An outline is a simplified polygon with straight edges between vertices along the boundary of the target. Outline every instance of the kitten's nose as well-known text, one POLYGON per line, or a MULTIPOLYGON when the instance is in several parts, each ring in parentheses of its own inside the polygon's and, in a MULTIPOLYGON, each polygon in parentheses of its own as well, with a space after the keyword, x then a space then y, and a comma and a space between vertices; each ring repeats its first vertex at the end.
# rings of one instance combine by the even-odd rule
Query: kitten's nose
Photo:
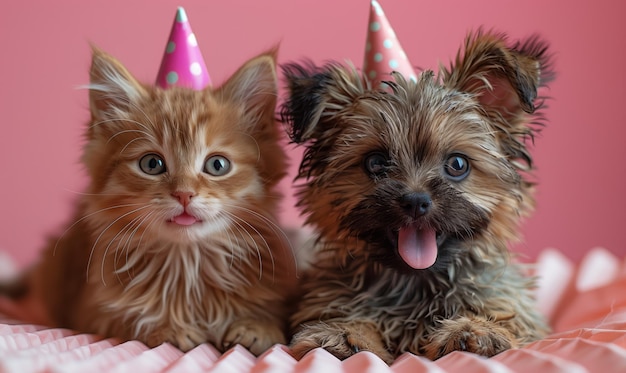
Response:
POLYGON ((402 196, 400 202, 401 206, 406 212, 408 214, 413 217, 419 217, 424 215, 431 210, 432 202, 429 194, 425 193, 410 193, 402 196))
POLYGON ((195 194, 191 192, 177 191, 172 193, 172 196, 178 200, 180 204, 184 206, 185 207, 189 204, 191 199, 194 195, 195 194))

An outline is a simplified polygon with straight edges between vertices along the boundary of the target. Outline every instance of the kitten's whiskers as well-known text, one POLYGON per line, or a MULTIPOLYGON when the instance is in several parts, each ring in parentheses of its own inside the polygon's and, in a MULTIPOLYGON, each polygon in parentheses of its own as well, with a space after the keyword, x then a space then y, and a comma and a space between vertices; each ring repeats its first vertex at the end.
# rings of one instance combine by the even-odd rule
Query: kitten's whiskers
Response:
MULTIPOLYGON (((120 216, 115 219, 105 228, 102 231, 98 236, 93 245, 90 253, 87 265, 86 272, 86 279, 88 282, 89 274, 89 268, 97 245, 104 234, 111 227, 120 220, 129 215, 150 207, 150 205, 146 205, 132 210, 120 216)), ((106 286, 106 284, 103 278, 103 285, 106 286)))
POLYGON ((139 203, 135 203, 133 204, 126 204, 113 206, 101 209, 94 212, 88 214, 79 219, 68 227, 59 237, 56 242, 53 251, 53 256, 57 255, 56 254, 56 250, 58 246, 59 242, 71 229, 84 220, 90 217, 99 213, 119 208, 129 207, 143 205, 139 203))
POLYGON ((90 193, 79 191, 72 190, 67 188, 62 189, 67 192, 81 196, 124 196, 127 194, 119 193, 90 193))
POLYGON ((127 122, 131 123, 136 124, 141 127, 146 131, 136 130, 136 131, 144 133, 149 137, 154 140, 156 139, 152 133, 153 131, 141 122, 127 118, 119 117, 121 118, 110 118, 106 119, 96 122, 90 126, 90 130, 96 127, 107 123, 114 122, 127 122))
MULTIPOLYGON (((278 224, 274 222, 266 216, 261 213, 255 211, 251 209, 245 207, 232 204, 223 204, 230 208, 243 211, 259 219, 258 222, 263 223, 275 234, 282 237, 281 243, 286 243, 288 247, 286 248, 289 253, 291 253, 293 260, 297 267, 297 262, 291 242, 287 235, 278 224)), ((272 260, 273 263, 273 257, 272 260)))
POLYGON ((239 240, 238 236, 233 229, 230 224, 226 224, 226 229, 229 231, 225 233, 229 241, 230 245, 229 244, 231 254, 230 257, 230 261, 229 268, 232 268, 234 263, 235 252, 234 251, 235 245, 232 240, 231 237, 232 235, 237 241, 237 247, 239 247, 239 240))
MULTIPOLYGON (((131 245, 133 240, 136 233, 146 220, 156 213, 153 211, 151 211, 146 214, 137 217, 127 225, 127 229, 125 228, 126 232, 125 232, 123 237, 118 241, 118 245, 115 251, 114 262, 113 270, 121 284, 122 282, 119 276, 120 271, 117 269, 118 259, 122 256, 118 254, 125 253, 126 255, 124 267, 128 261, 128 255, 131 249, 131 245), (128 235, 123 246, 120 245, 124 242, 124 238, 128 233, 128 235)), ((136 251, 139 247, 138 243, 134 247, 136 251)), ((129 278, 131 274, 128 272, 129 278)), ((104 267, 104 260, 103 265, 104 267)), ((144 231, 145 234, 145 228, 144 231)))
MULTIPOLYGON (((144 109, 140 107, 140 106, 133 102, 130 102, 130 106, 135 109, 142 114, 147 121, 153 128, 157 127, 150 117, 151 116, 148 116, 144 109)), ((149 132, 153 132, 147 126, 142 123, 137 121, 135 123, 140 125, 141 126, 149 132)))
POLYGON ((129 146, 136 141, 143 140, 147 139, 144 137, 138 137, 136 138, 135 138, 130 141, 121 149, 119 153, 122 154, 127 148, 129 146))
MULTIPOLYGON (((243 239, 244 237, 243 233, 246 233, 254 245, 257 255, 259 259, 259 278, 261 278, 263 270, 262 265, 262 260, 260 250, 257 242, 249 231, 245 229, 246 228, 237 221, 242 221, 249 225, 245 220, 239 218, 235 215, 225 211, 223 212, 231 219, 229 219, 234 225, 234 226, 240 234, 243 239)), ((246 260, 243 256, 244 253, 240 252, 240 260, 246 260)), ((258 235, 258 230, 257 233, 258 235)), ((244 241, 245 243, 245 238, 244 241)))

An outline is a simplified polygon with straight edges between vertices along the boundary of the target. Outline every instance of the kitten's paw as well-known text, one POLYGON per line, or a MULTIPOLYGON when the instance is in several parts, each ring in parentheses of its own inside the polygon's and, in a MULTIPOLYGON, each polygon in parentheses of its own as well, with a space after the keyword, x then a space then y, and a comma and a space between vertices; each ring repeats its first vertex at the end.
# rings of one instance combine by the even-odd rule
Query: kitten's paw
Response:
POLYGON ((286 342, 283 331, 278 326, 269 321, 263 321, 248 319, 242 319, 231 324, 222 341, 222 348, 224 352, 238 343, 257 356, 259 355, 275 344, 285 344, 286 342))
POLYGON ((453 320, 443 320, 440 328, 431 334, 430 342, 425 348, 425 355, 429 358, 433 360, 437 359, 453 351, 466 351, 489 357, 493 356, 505 350, 517 347, 516 339, 510 331, 496 323, 478 318, 472 318, 463 317, 453 320))
POLYGON ((387 350, 383 341, 380 333, 375 325, 369 322, 322 322, 304 325, 300 331, 294 335, 290 347, 294 355, 297 359, 301 359, 307 352, 319 347, 323 348, 335 356, 340 359, 344 359, 360 351, 370 351, 378 356, 387 363, 391 364, 394 359, 393 355, 387 350))

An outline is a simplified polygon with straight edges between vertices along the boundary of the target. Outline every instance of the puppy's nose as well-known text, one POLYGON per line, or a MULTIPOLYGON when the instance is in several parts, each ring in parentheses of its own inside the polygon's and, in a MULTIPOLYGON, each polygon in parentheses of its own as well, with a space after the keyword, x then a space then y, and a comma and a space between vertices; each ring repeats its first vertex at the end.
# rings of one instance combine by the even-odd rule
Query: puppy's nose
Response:
POLYGON ((429 194, 423 193, 410 193, 402 196, 400 203, 402 207, 406 212, 408 214, 413 217, 419 217, 425 215, 430 209, 432 205, 432 202, 429 194))

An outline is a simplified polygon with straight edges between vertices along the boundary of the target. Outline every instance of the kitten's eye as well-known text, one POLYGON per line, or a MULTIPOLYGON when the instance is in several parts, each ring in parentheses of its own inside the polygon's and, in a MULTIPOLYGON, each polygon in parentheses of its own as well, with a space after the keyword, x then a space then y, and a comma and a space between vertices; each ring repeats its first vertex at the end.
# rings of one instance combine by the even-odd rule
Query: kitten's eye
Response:
POLYGON ((372 153, 367 156, 364 161, 364 165, 366 170, 371 174, 375 175, 379 175, 385 172, 388 166, 388 162, 387 158, 384 154, 380 153, 372 153))
POLYGON ((446 173, 450 179, 456 181, 460 181, 464 179, 468 176, 470 169, 469 162, 465 156, 457 154, 452 154, 447 160, 445 164, 444 169, 446 173))
POLYGON ((226 174, 230 171, 231 167, 230 161, 226 158, 219 155, 209 157, 206 161, 204 168, 204 172, 214 176, 222 176, 226 174))
POLYGON ((144 156, 140 159, 139 164, 141 170, 145 173, 151 175, 157 175, 165 172, 166 168, 165 163, 162 157, 157 154, 150 153, 144 156))

